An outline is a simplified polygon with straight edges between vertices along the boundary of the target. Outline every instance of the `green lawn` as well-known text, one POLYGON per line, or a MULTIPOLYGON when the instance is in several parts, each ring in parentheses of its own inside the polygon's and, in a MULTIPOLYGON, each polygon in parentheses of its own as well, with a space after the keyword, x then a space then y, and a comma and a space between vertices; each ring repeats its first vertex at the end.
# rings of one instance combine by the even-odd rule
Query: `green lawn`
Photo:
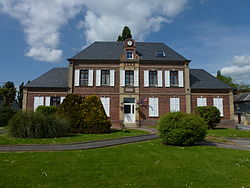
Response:
POLYGON ((182 147, 164 146, 159 139, 140 143, 117 146, 106 148, 78 151, 54 152, 0 153, 0 187, 84 187, 143 187, 216 187, 250 187, 249 175, 250 173, 250 152, 237 150, 223 149, 211 146, 202 146, 182 147))
POLYGON ((73 143, 90 141, 95 140, 99 140, 115 138, 121 137, 132 136, 147 134, 149 133, 147 132, 146 132, 138 130, 129 129, 127 130, 112 130, 112 132, 107 134, 68 134, 63 137, 59 138, 36 139, 28 138, 14 138, 10 136, 6 133, 2 134, 0 134, 0 145, 15 144, 47 144, 66 143, 73 143))

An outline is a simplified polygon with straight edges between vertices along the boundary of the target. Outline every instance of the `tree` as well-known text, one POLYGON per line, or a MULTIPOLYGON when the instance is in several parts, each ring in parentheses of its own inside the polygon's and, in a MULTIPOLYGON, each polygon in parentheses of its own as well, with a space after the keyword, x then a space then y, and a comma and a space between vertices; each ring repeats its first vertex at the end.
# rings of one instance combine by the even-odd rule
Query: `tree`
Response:
POLYGON ((15 100, 16 94, 16 90, 15 86, 13 82, 8 81, 8 82, 5 83, 3 87, 2 87, 0 91, 0 95, 2 96, 3 100, 3 106, 6 107, 11 107, 11 106, 15 100))
POLYGON ((20 86, 19 84, 19 89, 17 98, 18 102, 18 106, 21 108, 22 108, 23 98, 23 90, 24 82, 22 82, 20 86))
POLYGON ((131 31, 129 28, 129 27, 126 26, 123 28, 122 35, 119 35, 117 41, 117 42, 121 42, 124 41, 129 38, 132 38, 131 31))

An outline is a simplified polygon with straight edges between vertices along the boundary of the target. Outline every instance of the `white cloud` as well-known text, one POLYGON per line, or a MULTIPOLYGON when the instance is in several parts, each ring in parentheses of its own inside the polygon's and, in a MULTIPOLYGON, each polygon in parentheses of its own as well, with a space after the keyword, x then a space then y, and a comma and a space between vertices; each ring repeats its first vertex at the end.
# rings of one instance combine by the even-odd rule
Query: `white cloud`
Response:
POLYGON ((58 62, 62 57, 62 50, 58 49, 60 42, 60 30, 62 26, 66 25, 68 20, 80 12, 84 14, 83 20, 79 21, 79 28, 83 29, 83 33, 88 44, 97 40, 110 40, 114 41, 125 25, 129 26, 135 39, 140 40, 144 40, 149 33, 160 31, 161 24, 165 23, 169 23, 179 14, 184 10, 188 0, 139 0, 129 0, 125 1, 121 0, 107 0, 103 1, 97 0, 23 0, 0 0, 0 12, 6 13, 12 17, 19 20, 24 30, 26 37, 26 41, 29 46, 26 55, 38 60, 52 62, 58 62))
POLYGON ((250 56, 244 55, 240 55, 242 56, 236 55, 238 56, 234 56, 231 62, 231 65, 226 67, 224 67, 221 69, 221 73, 224 75, 230 76, 237 81, 241 81, 245 82, 249 84, 250 76, 250 56))

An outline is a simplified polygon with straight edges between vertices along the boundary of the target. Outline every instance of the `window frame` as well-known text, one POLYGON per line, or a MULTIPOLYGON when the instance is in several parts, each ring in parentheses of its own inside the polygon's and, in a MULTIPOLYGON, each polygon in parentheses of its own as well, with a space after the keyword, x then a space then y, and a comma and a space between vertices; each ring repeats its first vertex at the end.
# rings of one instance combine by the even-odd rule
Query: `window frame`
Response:
POLYGON ((156 57, 165 57, 166 55, 164 51, 160 50, 156 51, 156 55, 155 53, 156 57))
POLYGON ((179 74, 177 70, 170 70, 170 87, 178 87, 179 85, 179 75, 177 74, 179 74))
POLYGON ((134 70, 125 70, 125 86, 134 86, 134 70))
POLYGON ((89 70, 80 70, 80 86, 88 86, 89 78, 89 70), (86 75, 87 72, 87 78, 83 78, 84 73, 86 75))
POLYGON ((131 50, 127 50, 126 53, 126 59, 133 59, 133 51, 131 50))
POLYGON ((101 86, 110 86, 110 79, 111 73, 110 75, 110 70, 101 70, 101 86))
POLYGON ((50 106, 52 106, 59 107, 61 103, 61 97, 50 97, 50 106), (54 100, 55 99, 57 100, 54 100))
POLYGON ((157 87, 158 85, 158 71, 156 70, 149 70, 149 74, 148 72, 149 76, 148 78, 149 80, 149 87, 157 87))

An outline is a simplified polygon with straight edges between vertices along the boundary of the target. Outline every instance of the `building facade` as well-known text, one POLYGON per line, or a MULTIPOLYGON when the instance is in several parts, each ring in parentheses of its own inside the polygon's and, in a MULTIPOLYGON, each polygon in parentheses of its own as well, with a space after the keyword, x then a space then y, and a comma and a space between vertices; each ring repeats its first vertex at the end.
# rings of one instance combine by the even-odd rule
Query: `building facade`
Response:
POLYGON ((68 60, 69 64, 69 68, 57 68, 53 69, 26 85, 24 91, 24 97, 23 108, 29 110, 33 110, 40 105, 52 105, 59 106, 67 94, 72 93, 79 94, 83 96, 94 95, 99 96, 101 100, 107 115, 111 120, 113 127, 134 127, 151 125, 155 125, 160 116, 168 112, 181 111, 187 113, 192 113, 197 106, 202 106, 211 105, 215 106, 220 110, 222 118, 222 124, 233 126, 234 122, 233 94, 232 89, 202 69, 189 69, 190 60, 188 60, 173 50, 163 43, 136 42, 132 39, 128 39, 124 42, 96 42, 85 49, 68 60))

